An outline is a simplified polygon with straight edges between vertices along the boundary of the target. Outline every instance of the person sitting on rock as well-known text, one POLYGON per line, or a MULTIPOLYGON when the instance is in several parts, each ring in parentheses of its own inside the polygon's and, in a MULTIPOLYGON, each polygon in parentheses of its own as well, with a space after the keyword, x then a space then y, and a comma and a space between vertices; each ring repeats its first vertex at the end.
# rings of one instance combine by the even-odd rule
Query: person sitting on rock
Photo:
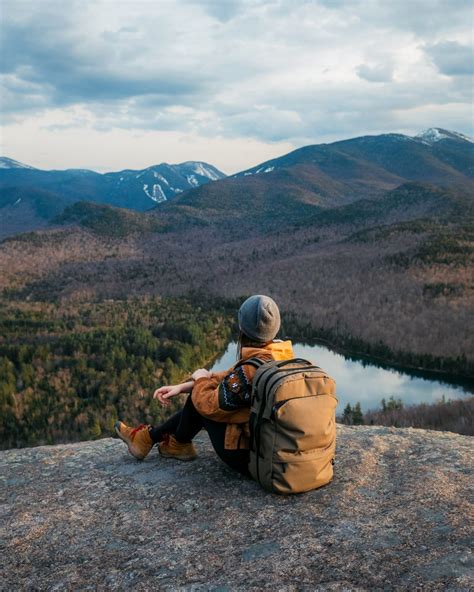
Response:
POLYGON ((139 460, 144 459, 156 443, 161 456, 186 461, 194 460, 198 455, 192 440, 203 428, 207 431, 212 444, 218 456, 229 466, 244 474, 248 474, 249 450, 249 422, 252 382, 257 368, 245 361, 255 358, 264 362, 275 360, 284 360, 294 358, 291 341, 280 341, 274 340, 280 328, 280 314, 277 304, 269 296, 253 295, 240 306, 238 318, 240 332, 237 347, 238 363, 228 371, 212 372, 205 369, 196 370, 189 381, 177 385, 163 386, 155 391, 153 396, 164 405, 169 405, 169 399, 183 393, 190 393, 182 409, 158 427, 143 424, 135 428, 129 427, 119 420, 115 425, 116 434, 127 444, 129 452, 139 460))

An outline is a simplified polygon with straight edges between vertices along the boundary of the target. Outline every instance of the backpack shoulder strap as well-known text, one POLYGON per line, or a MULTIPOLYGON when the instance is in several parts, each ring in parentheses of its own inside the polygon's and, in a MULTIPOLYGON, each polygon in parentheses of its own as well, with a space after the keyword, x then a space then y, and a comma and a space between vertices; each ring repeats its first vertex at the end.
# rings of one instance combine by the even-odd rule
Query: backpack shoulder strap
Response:
POLYGON ((309 366, 314 367, 312 363, 309 361, 305 359, 301 358, 291 358, 293 359, 282 360, 275 364, 276 367, 280 368, 288 364, 297 364, 295 363, 303 364, 307 366, 309 366))
POLYGON ((255 357, 239 361, 234 367, 235 369, 244 365, 248 365, 252 366, 257 369, 267 362, 256 357, 255 357))

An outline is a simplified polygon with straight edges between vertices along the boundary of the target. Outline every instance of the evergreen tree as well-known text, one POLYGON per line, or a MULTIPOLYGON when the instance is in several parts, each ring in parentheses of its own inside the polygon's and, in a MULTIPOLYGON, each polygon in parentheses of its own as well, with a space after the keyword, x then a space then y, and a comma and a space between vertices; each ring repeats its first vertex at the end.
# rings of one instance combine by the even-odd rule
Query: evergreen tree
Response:
POLYGON ((181 405, 178 400, 165 410, 151 398, 154 389, 162 384, 179 382, 193 370, 208 365, 229 341, 232 326, 230 314, 224 314, 218 307, 200 306, 186 299, 157 299, 148 300, 112 301, 60 305, 33 302, 22 305, 21 310, 12 305, 8 308, 0 306, 0 448, 96 438, 112 434, 115 420, 119 417, 131 424, 160 422, 181 405), (163 336, 160 329, 166 322, 168 334, 163 336))
POLYGON ((363 414, 361 410, 361 407, 360 402, 357 402, 353 409, 352 416, 352 420, 354 425, 362 425, 364 422, 363 414))
POLYGON ((381 401, 381 405, 382 409, 383 412, 400 409, 403 409, 403 403, 401 399, 395 399, 393 395, 391 395, 387 402, 384 397, 381 401))
POLYGON ((343 414, 343 423, 347 425, 352 425, 353 421, 352 416, 352 409, 350 403, 348 403, 344 409, 343 414))

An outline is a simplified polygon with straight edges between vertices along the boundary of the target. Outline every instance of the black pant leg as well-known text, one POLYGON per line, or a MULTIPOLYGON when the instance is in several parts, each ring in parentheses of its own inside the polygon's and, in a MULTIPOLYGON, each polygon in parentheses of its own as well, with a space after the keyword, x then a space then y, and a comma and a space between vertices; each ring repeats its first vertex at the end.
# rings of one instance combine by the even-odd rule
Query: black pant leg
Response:
POLYGON ((186 400, 185 404, 181 410, 175 414, 160 426, 151 428, 150 433, 153 442, 157 443, 163 441, 165 435, 174 435, 177 440, 182 443, 189 443, 203 427, 203 418, 194 407, 190 394, 186 400))
POLYGON ((152 439, 155 443, 163 441, 166 434, 173 434, 180 443, 191 442, 192 440, 203 427, 207 430, 212 445, 215 451, 222 461, 235 470, 245 475, 249 476, 248 466, 249 460, 249 451, 244 449, 232 450, 225 449, 225 435, 227 424, 222 422, 217 422, 201 416, 194 406, 191 396, 188 396, 183 408, 160 426, 154 427, 149 431, 152 439))
POLYGON ((182 410, 180 410, 159 426, 151 427, 150 431, 150 435, 153 442, 156 443, 162 442, 166 434, 173 434, 176 430, 180 420, 182 410))
POLYGON ((203 427, 203 418, 196 409, 193 404, 191 394, 186 398, 186 402, 181 412, 180 420, 174 435, 179 442, 184 443, 190 443, 203 427))

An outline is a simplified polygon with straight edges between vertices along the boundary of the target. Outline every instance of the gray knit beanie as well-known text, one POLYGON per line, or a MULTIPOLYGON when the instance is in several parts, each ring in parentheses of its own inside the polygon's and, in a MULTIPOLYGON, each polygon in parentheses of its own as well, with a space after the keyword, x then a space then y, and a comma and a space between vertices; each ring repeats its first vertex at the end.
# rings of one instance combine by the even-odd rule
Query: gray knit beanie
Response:
POLYGON ((277 305, 273 299, 267 296, 261 295, 255 295, 248 298, 241 306, 238 313, 238 319, 240 330, 248 337, 258 342, 266 343, 274 339, 278 332, 280 327, 280 313, 277 305))

